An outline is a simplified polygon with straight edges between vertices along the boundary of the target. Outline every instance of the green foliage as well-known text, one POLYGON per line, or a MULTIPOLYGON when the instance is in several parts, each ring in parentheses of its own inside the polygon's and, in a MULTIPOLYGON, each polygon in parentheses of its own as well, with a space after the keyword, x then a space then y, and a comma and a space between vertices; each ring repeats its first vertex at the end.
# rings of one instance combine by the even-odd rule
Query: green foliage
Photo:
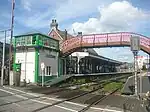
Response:
POLYGON ((90 91, 94 90, 98 88, 98 86, 94 86, 86 85, 85 86, 81 86, 80 89, 81 90, 86 91, 90 91))
POLYGON ((86 79, 73 79, 72 82, 72 84, 82 84, 86 83, 86 79))
POLYGON ((76 79, 73 79, 72 83, 75 84, 76 83, 76 79))
POLYGON ((80 87, 80 90, 86 91, 90 91, 90 89, 88 85, 80 87))
POLYGON ((147 70, 146 67, 146 65, 143 65, 142 70, 144 70, 142 71, 147 70))
POLYGON ((104 91, 109 92, 113 91, 119 88, 121 89, 123 87, 123 83, 121 82, 113 82, 111 83, 110 83, 104 86, 104 91))

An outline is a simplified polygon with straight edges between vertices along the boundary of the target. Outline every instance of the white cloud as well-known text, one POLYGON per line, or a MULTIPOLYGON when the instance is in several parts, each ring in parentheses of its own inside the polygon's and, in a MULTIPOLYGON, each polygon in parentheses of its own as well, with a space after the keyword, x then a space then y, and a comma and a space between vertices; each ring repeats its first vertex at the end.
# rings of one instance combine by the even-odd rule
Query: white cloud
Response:
MULTIPOLYGON (((101 0, 94 0, 94 3, 93 0, 58 0, 60 1, 52 0, 44 0, 44 3, 43 0, 21 0, 21 5, 25 10, 24 14, 21 16, 17 17, 17 20, 22 24, 28 27, 35 28, 44 28, 48 26, 49 25, 52 18, 56 18, 60 24, 60 22, 69 21, 72 19, 72 20, 78 17, 79 18, 90 15, 90 14, 97 13, 97 10, 98 6, 101 6, 101 4, 105 4, 105 2, 101 0), (85 4, 86 2, 86 6, 85 4)), ((107 2, 109 1, 113 1, 111 0, 107 0, 107 2)))
MULTIPOLYGON (((0 42, 4 42, 5 36, 4 32, 0 32, 0 42)), ((6 36, 6 43, 9 43, 10 41, 10 31, 7 31, 6 36)))
MULTIPOLYGON (((121 1, 123 2, 114 2, 106 6, 100 7, 98 8, 99 12, 100 13, 99 18, 89 18, 88 21, 82 22, 76 22, 71 25, 71 28, 69 32, 72 33, 72 32, 74 28, 75 32, 83 32, 83 34, 96 33, 110 32, 121 31, 136 31, 138 30, 136 26, 138 26, 141 21, 148 22, 149 17, 150 17, 148 13, 136 7, 135 7, 130 3, 126 1, 121 1)), ((133 61, 133 56, 131 50, 130 52, 130 48, 100 48, 94 50, 100 55, 101 55, 114 59, 122 61, 126 61, 129 62, 133 61)))
POLYGON ((126 30, 135 31, 136 29, 136 25, 138 22, 139 21, 147 20, 147 19, 149 16, 146 12, 142 11, 142 10, 135 7, 130 3, 126 1, 121 1, 123 2, 114 2, 107 6, 100 7, 98 8, 100 15, 100 17, 98 18, 89 18, 89 20, 87 21, 82 23, 78 22, 73 23, 71 27, 71 32, 73 28, 76 32, 81 31, 86 34, 89 33, 105 32, 122 31, 128 31, 126 30))
MULTIPOLYGON (((107 0, 107 2, 102 0, 71 0, 43 0, 31 0, 21 0, 25 2, 22 5, 25 10, 26 10, 21 16, 20 14, 16 17, 17 21, 24 25, 24 26, 36 29, 43 28, 49 28, 49 25, 52 18, 55 17, 58 21, 59 22, 63 23, 65 21, 66 25, 68 20, 70 22, 75 21, 76 18, 80 18, 81 21, 86 19, 83 17, 90 15, 90 16, 94 13, 98 13, 100 14, 96 17, 98 18, 93 17, 89 17, 88 21, 82 22, 77 22, 73 23, 70 27, 71 34, 74 28, 75 32, 81 31, 84 33, 100 33, 104 32, 125 31, 137 31, 139 27, 142 23, 146 24, 149 17, 149 14, 141 9, 135 7, 130 3, 126 1, 118 2, 112 2, 116 0, 107 0), (111 4, 107 4, 110 3, 111 2, 111 4)), ((117 48, 117 50, 115 49, 106 50, 100 49, 96 51, 101 55, 109 57, 109 56, 114 58, 115 59, 122 59, 123 55, 119 55, 122 53, 124 54, 124 52, 118 53, 117 52, 121 51, 124 49, 117 48), (115 53, 111 52, 115 50, 115 53), (114 54, 114 56, 113 56, 109 54, 114 54)), ((131 60, 132 58, 130 53, 128 59, 127 56, 123 59, 127 60, 131 60)), ((127 49, 125 52, 129 52, 127 49)))
POLYGON ((64 0, 60 0, 59 2, 54 0, 43 0, 45 1, 41 0, 21 0, 21 2, 20 7, 23 7, 23 9, 21 8, 20 9, 22 13, 20 14, 16 14, 19 15, 15 17, 18 22, 23 25, 27 27, 33 28, 34 29, 45 28, 49 26, 52 16, 54 13, 54 8, 62 1, 64 0))
POLYGON ((24 9, 28 11, 31 11, 31 7, 32 7, 31 3, 27 0, 21 0, 21 3, 24 9))
POLYGON ((49 23, 50 25, 50 20, 49 19, 45 19, 50 15, 51 12, 49 11, 47 11, 42 13, 40 12, 39 12, 35 14, 34 15, 29 17, 25 19, 22 19, 22 17, 17 17, 18 21, 28 27, 33 28, 38 28, 36 29, 41 28, 48 27, 49 23), (43 16, 40 16, 41 15, 43 16))
POLYGON ((94 49, 99 55, 106 56, 106 57, 120 61, 130 62, 133 61, 133 55, 131 51, 130 52, 130 48, 126 47, 122 47, 118 48, 117 46, 117 48, 115 47, 109 48, 111 47, 107 48, 96 48, 94 49))
MULTIPOLYGON (((65 0, 67 1, 61 4, 60 5, 56 10, 55 14, 56 13, 55 15, 58 20, 61 21, 72 19, 83 16, 92 14, 93 13, 97 12, 97 7, 103 4, 105 4, 105 1, 99 0, 93 0, 95 1, 91 0, 65 0)), ((112 0, 107 0, 107 2, 110 1, 112 0)))

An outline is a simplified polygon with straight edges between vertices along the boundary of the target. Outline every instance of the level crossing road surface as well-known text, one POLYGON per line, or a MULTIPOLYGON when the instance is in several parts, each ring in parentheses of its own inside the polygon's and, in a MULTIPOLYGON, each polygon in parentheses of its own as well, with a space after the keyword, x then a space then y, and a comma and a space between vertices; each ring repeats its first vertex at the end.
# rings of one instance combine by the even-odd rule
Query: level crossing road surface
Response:
MULTIPOLYGON (((41 94, 25 92, 23 91, 8 87, 0 87, 0 112, 32 112, 34 110, 38 109, 47 105, 50 105, 64 99, 61 99, 55 98, 51 96, 52 97, 45 96, 41 94)), ((40 112, 77 112, 81 110, 82 109, 87 106, 82 104, 70 102, 68 101, 66 101, 61 103, 44 109, 39 111, 40 112)), ((89 112, 121 112, 121 110, 107 108, 99 107, 91 107, 91 108, 86 111, 89 112)))

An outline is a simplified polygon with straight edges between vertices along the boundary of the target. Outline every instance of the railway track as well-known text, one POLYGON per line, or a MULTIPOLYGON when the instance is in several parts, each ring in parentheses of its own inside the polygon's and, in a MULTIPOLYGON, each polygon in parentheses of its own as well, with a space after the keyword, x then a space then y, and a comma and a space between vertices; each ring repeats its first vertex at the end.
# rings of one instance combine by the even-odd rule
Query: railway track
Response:
POLYGON ((118 88, 116 89, 107 95, 106 95, 99 97, 95 96, 89 99, 91 100, 92 98, 96 100, 93 100, 90 104, 79 111, 77 112, 84 112, 94 105, 98 104, 100 102, 109 96, 113 94, 117 91, 119 91, 117 90, 121 88, 118 88))
POLYGON ((83 86, 87 84, 96 85, 98 84, 96 83, 100 84, 99 83, 107 82, 105 81, 110 81, 117 80, 129 77, 131 75, 125 75, 121 76, 117 76, 112 78, 106 79, 97 79, 99 80, 95 79, 97 80, 92 80, 91 82, 84 84, 71 84, 59 87, 62 88, 68 88, 74 86, 78 86, 79 87, 83 85, 83 86), (91 84, 92 83, 94 84, 91 84))
MULTIPOLYGON (((96 88, 96 89, 86 92, 82 93, 78 95, 76 95, 67 99, 59 101, 55 103, 48 105, 45 106, 32 111, 33 112, 41 111, 42 110, 53 106, 56 105, 60 104, 66 101, 70 101, 77 98, 84 96, 97 91, 103 89, 103 86, 111 82, 103 82, 103 85, 101 81, 101 83, 99 83, 96 85, 102 84, 101 86, 96 88)), ((110 95, 116 92, 119 88, 117 89, 105 96, 103 96, 99 98, 97 98, 99 99, 95 101, 95 100, 89 105, 81 110, 81 112, 84 112, 85 111, 93 105, 97 104, 98 103, 102 100, 106 98, 110 95)), ((118 77, 119 79, 122 77, 118 77)))
MULTIPOLYGON (((99 82, 100 80, 107 80, 112 78, 120 77, 120 76, 130 76, 126 74, 122 74, 122 75, 115 75, 115 76, 110 76, 108 77, 108 76, 104 76, 97 79, 94 78, 93 79, 90 79, 90 81, 88 83, 91 83, 91 82, 99 82), (94 79, 94 80, 93 80, 94 79)), ((73 86, 73 85, 81 85, 85 83, 81 83, 81 84, 67 84, 67 85, 64 84, 64 85, 63 84, 59 86, 60 88, 69 87, 69 86, 73 86)), ((79 79, 78 77, 77 79, 79 79)), ((100 75, 100 76, 102 76, 100 75)), ((131 74, 131 73, 130 73, 131 74)), ((86 76, 86 75, 85 75, 86 76)))
MULTIPOLYGON (((56 103, 50 104, 50 105, 46 105, 47 106, 41 107, 41 108, 32 111, 32 112, 36 112, 47 108, 52 106, 57 105, 66 101, 70 101, 77 98, 93 93, 99 90, 101 90, 105 84, 107 84, 111 82, 108 82, 108 80, 104 80, 104 81, 97 81, 97 83, 89 86, 97 86, 96 89, 90 91, 84 92, 83 93, 80 93, 79 94, 77 93, 77 94, 73 94, 74 95, 64 100, 61 100, 61 101, 55 102, 56 103), (106 81, 107 81, 107 82, 106 81)), ((66 91, 66 88, 62 88, 60 89, 60 88, 57 89, 52 91, 49 91, 49 92, 45 92, 45 94, 44 95, 40 95, 40 96, 32 97, 32 98, 26 98, 26 99, 23 99, 18 101, 14 101, 14 102, 8 102, 0 105, 0 106, 9 105, 9 104, 18 103, 23 101, 27 101, 27 100, 33 100, 38 98, 41 98, 45 96, 45 94, 51 94, 54 93, 55 94, 55 93, 58 93, 63 91, 66 91)), ((94 97, 96 97, 96 95, 92 97, 92 98, 87 100, 86 102, 88 102, 88 100, 91 100, 91 103, 88 106, 82 109, 81 112, 83 112, 88 109, 93 105, 97 104, 98 102, 100 102, 102 99, 106 98, 107 96, 104 95, 104 96, 99 97, 98 100, 95 100, 95 98, 94 97), (91 100, 93 98, 93 100, 91 100)), ((115 79, 114 78, 109 79, 109 81, 112 81, 112 80, 117 80, 122 78, 125 78, 125 76, 123 77, 123 76, 120 76, 120 77, 115 77, 115 79)), ((20 95, 20 96, 27 93, 24 92, 24 93, 16 93, 16 94, 7 95, 3 97, 12 96, 12 95, 20 95)), ((110 95, 113 94, 114 92, 110 93, 110 95)), ((77 90, 78 88, 73 91, 77 90)), ((45 99, 43 98, 44 101, 46 98, 45 99)), ((70 90, 68 90, 69 92, 70 90)), ((126 76, 127 77, 127 76, 126 76)), ((97 98, 96 98, 97 99, 97 98)))

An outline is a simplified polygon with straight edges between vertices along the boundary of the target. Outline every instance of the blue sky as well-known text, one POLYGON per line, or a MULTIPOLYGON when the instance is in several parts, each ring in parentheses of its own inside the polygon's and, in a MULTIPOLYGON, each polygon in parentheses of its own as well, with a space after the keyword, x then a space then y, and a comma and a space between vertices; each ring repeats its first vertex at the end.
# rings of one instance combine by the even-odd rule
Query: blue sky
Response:
MULTIPOLYGON (((67 29, 69 33, 73 34, 73 28, 76 33, 81 30, 84 34, 91 33, 101 33, 105 32, 126 31, 131 31, 139 33, 150 37, 150 0, 128 0, 124 1, 120 0, 16 0, 15 13, 14 36, 19 34, 37 30, 44 33, 48 33, 50 29, 50 23, 53 18, 57 19, 59 25, 59 29, 63 30, 67 29)), ((132 61, 132 53, 130 52, 130 48, 99 48, 95 49, 99 54, 108 57, 122 61, 132 61)), ((0 29, 6 29, 10 27, 11 0, 0 0, 0 29)), ((140 51, 140 55, 146 55, 146 54, 140 51)), ((1 40, 4 37, 0 36, 1 40)))

